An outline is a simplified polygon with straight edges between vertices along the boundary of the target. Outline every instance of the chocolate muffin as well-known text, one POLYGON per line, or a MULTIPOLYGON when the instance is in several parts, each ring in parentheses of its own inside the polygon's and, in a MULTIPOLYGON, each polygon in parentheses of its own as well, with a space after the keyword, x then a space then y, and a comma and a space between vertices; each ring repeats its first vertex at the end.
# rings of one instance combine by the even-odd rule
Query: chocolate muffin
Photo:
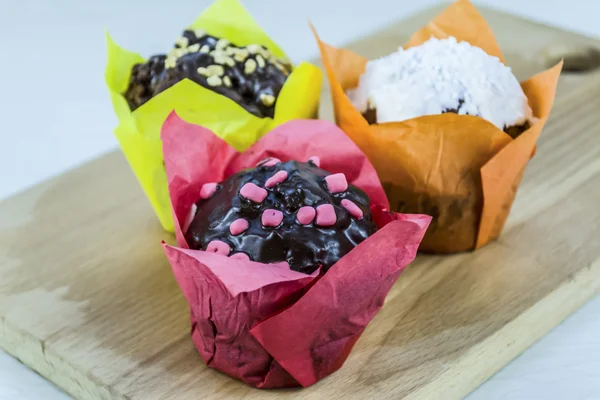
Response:
POLYGON ((369 124, 402 121, 426 115, 449 113, 477 116, 487 120, 514 138, 529 128, 534 118, 526 96, 512 71, 497 58, 489 55, 481 49, 466 42, 458 42, 453 36, 445 39, 431 39, 420 45, 405 50, 401 48, 397 52, 368 62, 364 73, 360 78, 358 87, 348 91, 348 95, 353 104, 363 115, 369 124))
POLYGON ((237 46, 224 39, 209 35, 200 30, 186 30, 177 41, 173 50, 166 55, 155 55, 143 64, 137 64, 133 67, 129 85, 124 95, 131 109, 135 110, 154 96, 186 78, 191 80, 206 88, 230 98, 256 117, 273 117, 277 97, 293 68, 287 61, 276 58, 264 46, 253 44, 243 47, 237 46))
POLYGON ((241 171, 220 183, 208 183, 203 186, 198 200, 192 213, 193 217, 186 232, 186 239, 190 248, 214 252, 235 258, 265 263, 287 262, 292 270, 309 274, 313 272, 320 266, 326 271, 341 258, 378 229, 372 220, 368 196, 359 188, 348 184, 344 174, 331 174, 319 168, 319 159, 314 157, 306 163, 294 161, 282 162, 273 158, 262 161, 257 167, 241 171))

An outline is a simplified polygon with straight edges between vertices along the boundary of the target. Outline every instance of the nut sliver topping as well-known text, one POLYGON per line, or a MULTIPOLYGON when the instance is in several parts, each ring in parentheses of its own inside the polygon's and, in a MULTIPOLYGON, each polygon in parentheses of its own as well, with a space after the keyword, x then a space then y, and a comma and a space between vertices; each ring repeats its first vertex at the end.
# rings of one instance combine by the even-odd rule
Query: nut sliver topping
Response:
POLYGON ((215 75, 213 75, 207 78, 207 83, 211 86, 213 87, 222 85, 222 80, 219 76, 215 75))
POLYGON ((264 93, 260 95, 260 99, 263 105, 270 107, 275 103, 275 96, 268 94, 264 94, 264 93))

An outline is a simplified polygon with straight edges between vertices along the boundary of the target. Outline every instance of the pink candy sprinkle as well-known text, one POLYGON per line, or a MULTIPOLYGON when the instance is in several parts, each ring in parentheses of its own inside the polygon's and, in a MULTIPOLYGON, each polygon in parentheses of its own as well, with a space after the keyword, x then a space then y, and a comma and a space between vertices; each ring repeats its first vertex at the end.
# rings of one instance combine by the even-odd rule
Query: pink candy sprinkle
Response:
POLYGON ((363 212, 355 203, 350 200, 346 199, 341 200, 341 204, 350 214, 350 215, 359 220, 363 218, 363 212))
POLYGON ((265 185, 267 188, 271 188, 275 186, 280 183, 284 182, 287 178, 289 174, 285 171, 279 171, 276 173, 270 178, 266 181, 265 185))
POLYGON ((216 192, 218 184, 213 182, 214 183, 207 183, 203 185, 200 191, 200 197, 203 199, 207 199, 211 197, 216 192))
POLYGON ((283 214, 281 211, 273 209, 266 209, 263 213, 261 219, 263 226, 268 227, 276 227, 282 222, 283 218, 283 214))
POLYGON ((261 161, 256 165, 259 166, 263 166, 270 167, 275 165, 281 162, 282 161, 276 158, 268 158, 261 161))
POLYGON ((338 173, 336 174, 330 175, 325 178, 328 188, 331 193, 341 193, 347 190, 348 184, 345 175, 342 173, 338 173))
POLYGON ((247 230, 249 226, 249 225, 248 221, 242 218, 239 218, 232 222, 229 228, 231 234, 235 236, 240 234, 247 230))
POLYGON ((227 256, 230 252, 230 246, 226 243, 222 241, 216 240, 210 241, 206 249, 206 252, 210 252, 227 256))
POLYGON ((247 183, 241 188, 240 193, 243 197, 260 204, 267 197, 268 193, 264 188, 261 188, 253 183, 247 183))
POLYGON ((250 257, 245 253, 241 252, 240 253, 236 253, 230 256, 231 259, 234 259, 246 261, 250 261, 250 257))
POLYGON ((337 219, 334 208, 331 204, 323 204, 316 207, 316 223, 317 225, 326 227, 335 225, 337 219))
POLYGON ((320 158, 317 156, 313 156, 309 158, 309 161, 311 161, 318 167, 320 167, 320 158))
POLYGON ((297 215, 297 219, 299 223, 305 225, 309 224, 314 220, 316 213, 315 209, 313 207, 307 206, 303 206, 298 210, 297 215))

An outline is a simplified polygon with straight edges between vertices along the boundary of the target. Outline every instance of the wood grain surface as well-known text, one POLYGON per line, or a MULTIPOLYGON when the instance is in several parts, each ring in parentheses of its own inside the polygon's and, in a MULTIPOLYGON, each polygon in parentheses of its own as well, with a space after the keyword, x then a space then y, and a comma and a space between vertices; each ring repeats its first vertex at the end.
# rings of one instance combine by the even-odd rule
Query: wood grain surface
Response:
MULTIPOLYGON (((538 153, 529 166, 501 239, 476 252, 444 257, 422 255, 406 270, 390 293, 383 308, 364 333, 342 369, 308 389, 259 391, 204 366, 189 337, 188 309, 159 244, 161 240, 173 241, 161 228, 121 153, 115 152, 0 203, 0 346, 78 399, 260 399, 265 398, 342 399, 456 399, 464 396, 600 291, 600 114, 600 74, 563 74, 553 114, 539 142, 538 153)), ((546 67, 545 51, 559 45, 574 49, 598 44, 594 40, 495 12, 483 10, 518 78, 526 78, 546 67)), ((370 58, 391 52, 441 9, 435 8, 347 47, 370 58)), ((322 115, 331 118, 329 95, 324 91, 322 115)))

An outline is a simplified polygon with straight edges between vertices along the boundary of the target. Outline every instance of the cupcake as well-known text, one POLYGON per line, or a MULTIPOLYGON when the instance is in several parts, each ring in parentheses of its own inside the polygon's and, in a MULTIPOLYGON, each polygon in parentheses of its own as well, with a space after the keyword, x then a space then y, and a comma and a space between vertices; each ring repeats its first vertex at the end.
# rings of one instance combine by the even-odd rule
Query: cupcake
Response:
POLYGON ((107 34, 108 57, 105 77, 115 112, 119 121, 115 133, 121 148, 165 230, 173 232, 174 228, 160 139, 160 130, 169 113, 174 110, 186 121, 204 126, 239 151, 245 150, 271 129, 290 120, 316 118, 319 105, 322 77, 320 70, 306 61, 293 66, 284 52, 259 26, 238 0, 215 0, 175 41, 174 47, 165 54, 157 54, 147 58, 119 47, 107 34))
POLYGON ((271 131, 245 152, 239 153, 205 128, 187 123, 172 114, 163 127, 164 155, 174 216, 177 247, 164 245, 166 255, 190 308, 193 341, 206 364, 251 386, 262 388, 309 386, 340 368, 364 329, 384 303, 386 295, 403 270, 413 259, 430 220, 429 216, 389 213, 388 203, 374 168, 363 154, 341 130, 330 122, 303 120, 287 122, 271 131))
POLYGON ((561 69, 561 63, 519 84, 507 65, 488 25, 469 0, 458 0, 411 37, 407 44, 394 53, 371 61, 344 49, 337 49, 317 39, 331 88, 336 122, 365 153, 376 168, 391 205, 391 210, 396 212, 429 214, 433 218, 420 250, 433 253, 452 253, 477 249, 498 237, 507 218, 528 161, 534 155, 536 142, 550 114, 561 69))
POLYGON ((488 54, 480 48, 450 36, 443 39, 432 38, 420 45, 406 49, 401 48, 395 53, 367 62, 365 71, 360 77, 358 86, 347 91, 348 97, 356 109, 360 111, 370 124, 407 121, 421 116, 448 113, 478 116, 515 138, 530 127, 535 120, 527 98, 511 69, 497 57, 488 54))
POLYGON ((235 102, 250 113, 260 118, 268 117, 273 118, 277 98, 287 78, 292 71, 292 67, 286 59, 276 57, 265 47, 259 44, 250 44, 246 46, 237 46, 226 39, 210 35, 200 29, 184 31, 182 36, 178 38, 174 47, 169 53, 150 57, 146 62, 135 64, 132 68, 129 85, 124 94, 132 111, 136 109, 160 93, 186 78, 210 90, 227 97, 235 102))

